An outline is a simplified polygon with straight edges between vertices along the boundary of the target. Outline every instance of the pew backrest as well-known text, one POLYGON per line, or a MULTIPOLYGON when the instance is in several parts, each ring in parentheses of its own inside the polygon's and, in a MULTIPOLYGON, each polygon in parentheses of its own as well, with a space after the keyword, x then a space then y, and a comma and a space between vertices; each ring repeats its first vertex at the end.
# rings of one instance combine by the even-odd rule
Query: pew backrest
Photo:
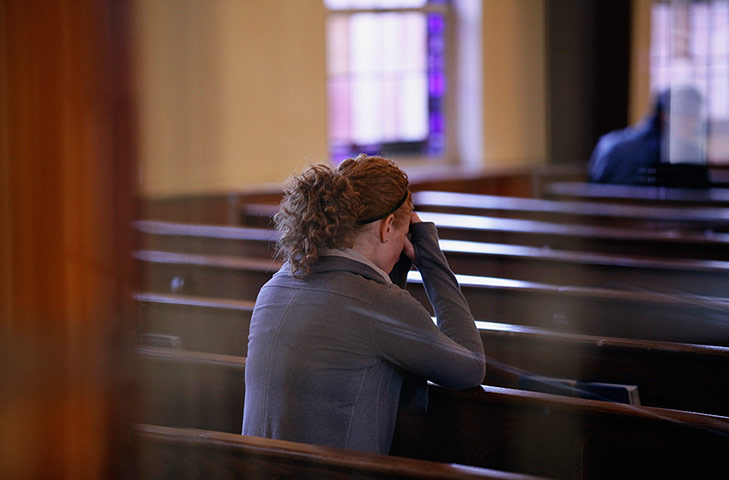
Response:
POLYGON ((436 224, 440 239, 463 240, 481 242, 531 246, 561 250, 588 251, 592 252, 670 258, 698 258, 722 260, 729 260, 729 234, 720 232, 672 229, 659 230, 585 224, 548 222, 544 221, 434 212, 419 212, 420 218, 424 221, 431 221, 436 224))
MULTIPOLYGON (((653 291, 650 287, 632 290, 563 285, 503 278, 457 274, 457 279, 475 317, 480 319, 505 323, 529 322, 529 325, 560 329, 566 331, 621 337, 708 344, 729 345, 729 300, 719 297, 699 296, 664 290, 653 291)), ((138 252, 136 257, 144 262, 142 285, 145 291, 253 301, 261 287, 281 265, 272 260, 250 259, 235 257, 195 255, 164 252, 138 252)), ((406 288, 429 309, 430 305, 425 295, 419 271, 410 271, 406 288)))
POLYGON ((616 204, 570 200, 555 200, 511 197, 465 193, 430 191, 413 192, 413 199, 416 210, 437 212, 493 216, 552 221, 559 223, 582 223, 602 225, 622 225, 646 229, 669 228, 694 229, 703 230, 715 228, 720 230, 729 228, 729 208, 713 207, 661 206, 616 204))
POLYGON ((234 433, 242 431, 242 406, 245 393, 245 357, 209 353, 157 347, 138 346, 139 376, 141 399, 141 421, 154 424, 195 428, 203 428, 234 433))
MULTIPOLYGON (((491 322, 477 321, 487 360, 486 384, 512 388, 522 388, 522 377, 533 375, 632 385, 637 385, 642 404, 725 415, 729 414, 729 378, 725 374, 729 369, 729 347, 651 341, 560 332, 550 329, 491 322)), ((135 294, 141 310, 140 328, 143 333, 155 333, 180 338, 182 349, 245 356, 252 303, 219 299, 157 294, 135 294)))
POLYGON ((250 323, 254 302, 229 299, 147 292, 138 292, 133 295, 137 308, 137 327, 136 332, 140 335, 158 333, 178 336, 181 343, 181 348, 196 351, 243 356, 247 355, 247 344, 250 323))
MULTIPOLYGON (((616 469, 647 468, 660 475, 674 470, 683 474, 693 470, 700 476, 723 462, 723 454, 729 446, 729 417, 649 407, 640 407, 487 386, 464 391, 454 391, 431 384, 427 413, 400 409, 392 450, 394 455, 562 478, 569 477, 580 478, 582 470, 616 473, 616 469)), ((240 431, 240 416, 227 414, 220 416, 229 424, 222 424, 211 413, 226 410, 242 410, 244 396, 240 383, 244 377, 245 360, 220 359, 208 361, 204 355, 172 351, 164 353, 141 350, 144 361, 165 360, 175 369, 153 379, 158 382, 157 389, 168 396, 151 396, 148 401, 158 404, 149 407, 144 422, 168 426, 201 428, 236 433, 240 431), (192 405, 202 417, 192 426, 185 414, 192 405), (210 374, 212 368, 229 370, 231 380, 223 380, 210 374)))
POLYGON ((147 250, 154 250, 193 253, 246 256, 269 258, 275 256, 275 243, 278 238, 278 233, 270 228, 259 228, 223 225, 215 225, 195 224, 163 221, 141 220, 134 223, 134 227, 142 234, 142 249, 147 250))
POLYGON ((185 429, 138 423, 135 427, 135 436, 140 443, 142 478, 169 479, 189 478, 193 471, 200 478, 231 479, 238 478, 369 479, 434 479, 535 480, 542 477, 537 477, 463 465, 439 463, 429 461, 375 454, 322 446, 197 429, 185 429))
POLYGON ((585 182, 555 182, 544 186, 544 196, 552 198, 572 199, 576 198, 621 203, 656 203, 699 206, 729 206, 729 189, 723 188, 684 188, 647 186, 596 184, 585 182))
POLYGON ((488 463, 490 468, 512 470, 562 478, 612 478, 644 476, 650 478, 699 478, 721 470, 729 442, 729 418, 725 417, 648 407, 642 407, 485 386, 461 392, 431 386, 427 413, 400 410, 392 454, 427 458, 438 461, 477 464, 488 463))

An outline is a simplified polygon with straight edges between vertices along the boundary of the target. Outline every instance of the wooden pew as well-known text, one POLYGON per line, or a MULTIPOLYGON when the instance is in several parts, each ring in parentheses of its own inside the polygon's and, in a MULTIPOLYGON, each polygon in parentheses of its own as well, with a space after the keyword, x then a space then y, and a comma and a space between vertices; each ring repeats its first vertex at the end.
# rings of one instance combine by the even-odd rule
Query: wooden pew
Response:
POLYGON ((254 227, 269 228, 273 228, 273 217, 279 208, 279 204, 263 203, 243 203, 238 206, 237 215, 238 221, 241 225, 254 227))
MULTIPOLYGON (((554 250, 546 248, 444 239, 439 242, 453 270, 457 273, 572 285, 645 289, 660 291, 716 296, 725 295, 724 285, 729 277, 729 262, 713 260, 630 256, 626 255, 554 250)), ((242 268, 255 269, 263 273, 278 269, 281 263, 265 257, 247 257, 203 254, 195 255, 161 251, 138 251, 134 254, 140 259, 159 264, 177 264, 179 269, 184 262, 212 266, 221 263, 237 263, 242 268)))
MULTIPOLYGON (((505 323, 528 322, 529 326, 551 328, 578 333, 715 345, 729 345, 729 323, 727 319, 728 299, 676 294, 601 288, 566 286, 493 277, 456 275, 474 316, 480 319, 505 323)), ((254 301, 261 287, 281 265, 273 261, 235 257, 174 254, 167 252, 137 252, 136 256, 143 262, 143 279, 141 284, 144 291, 254 301)), ((409 272, 407 289, 429 309, 428 303, 418 271, 409 272)))
POLYGON ((275 243, 278 237, 277 232, 270 228, 258 228, 223 225, 209 225, 147 220, 136 221, 134 226, 141 234, 141 248, 145 250, 153 250, 179 252, 272 258, 275 254, 275 243))
POLYGON ((729 233, 721 233, 705 231, 661 230, 551 222, 506 218, 431 212, 420 212, 421 219, 436 223, 440 239, 449 239, 547 248, 555 250, 578 251, 675 259, 698 259, 729 260, 729 233))
POLYGON ((729 416, 729 386, 720 380, 729 369, 729 347, 723 347, 562 333, 546 329, 488 322, 477 322, 487 360, 487 372, 484 382, 489 385, 512 388, 522 388, 519 377, 524 374, 637 386, 641 405, 652 406, 729 416))
POLYGON ((139 446, 141 479, 213 478, 218 480, 246 478, 260 479, 275 478, 308 479, 478 479, 503 480, 537 480, 539 477, 455 464, 449 464, 360 452, 342 449, 197 429, 185 429, 143 424, 136 424, 134 434, 139 446))
POLYGON ((700 188, 693 189, 666 187, 619 185, 597 184, 585 182, 555 182, 544 186, 543 193, 545 197, 556 199, 588 199, 592 201, 601 201, 618 203, 639 204, 651 203, 699 206, 710 206, 725 207, 729 206, 729 189, 723 188, 700 188))
POLYGON ((138 368, 141 403, 140 422, 169 426, 200 428, 233 433, 240 433, 242 425, 242 408, 245 391, 245 357, 216 354, 158 347, 140 346, 138 368))
POLYGON ((646 290, 675 293, 716 296, 726 295, 729 278, 729 261, 650 257, 589 252, 559 251, 545 248, 454 240, 440 240, 440 245, 453 271, 457 273, 570 285, 646 290))
POLYGON ((725 453, 729 447, 729 418, 671 410, 627 405, 484 386, 480 388, 459 392, 431 386, 427 413, 417 413, 405 410, 399 412, 392 454, 439 461, 478 465, 487 464, 492 468, 564 478, 612 479, 625 477, 668 478, 706 478, 723 468, 725 453))
MULTIPOLYGON (((479 321, 477 324, 488 360, 485 384, 511 388, 520 388, 519 375, 525 374, 633 385, 638 386, 642 404, 684 410, 729 415, 729 383, 724 380, 729 369, 729 347, 709 346, 562 333, 548 329, 479 321)), ((211 353, 245 355, 252 305, 223 299, 209 299, 157 294, 136 294, 142 313, 140 320, 142 331, 176 335, 181 338, 183 348, 211 353)))
POLYGON ((614 204, 576 200, 556 200, 509 197, 452 192, 422 191, 413 193, 413 199, 416 211, 424 211, 510 218, 574 224, 604 226, 613 226, 643 230, 681 231, 694 230, 702 231, 706 230, 725 231, 729 228, 729 208, 670 205, 640 205, 614 204))
POLYGON ((138 250, 133 253, 134 257, 139 260, 142 268, 141 288, 145 291, 155 291, 228 298, 242 300, 255 300, 261 287, 283 264, 279 261, 267 258, 196 254, 146 250, 138 250))
POLYGON ((136 331, 138 335, 155 334, 173 335, 179 338, 183 348, 196 351, 243 356, 247 355, 247 345, 250 322, 254 302, 219 298, 210 298, 181 295, 140 292, 133 295, 137 308, 137 326, 136 331))
MULTIPOLYGON (((701 476, 723 462, 723 453, 729 446, 729 418, 667 409, 617 404, 486 386, 472 390, 458 392, 431 385, 427 414, 402 410, 399 415, 391 454, 402 456, 562 478, 596 478, 603 478, 604 473, 632 472, 636 469, 661 475, 673 471, 701 476)), ((243 397, 244 358, 237 361, 191 358, 187 351, 178 359, 170 358, 180 352, 172 351, 167 355, 155 354, 152 362, 166 359, 172 367, 158 376, 148 374, 156 390, 147 397, 144 422, 168 426, 192 427, 231 432, 239 431, 243 397), (215 369, 229 370, 230 380, 225 381, 208 374, 215 369), (197 406, 198 417, 185 416, 191 406, 197 406)), ((148 354, 141 350, 142 362, 147 363, 150 359, 148 354)), ((157 371, 156 367, 144 365, 142 372, 157 371)))
MULTIPOLYGON (((419 214, 424 221, 432 221, 437 225, 440 238, 492 243, 532 246, 561 250, 584 251, 675 258, 695 258, 729 260, 729 233, 670 230, 659 231, 621 227, 608 227, 473 215, 466 215, 424 211, 419 214)), ((195 253, 263 257, 274 257, 277 232, 269 228, 224 226, 220 225, 201 225, 155 221, 138 221, 135 226, 142 234, 142 248, 146 250, 156 250, 195 253)))
MULTIPOLYGON (((458 282, 472 312, 476 318, 491 321, 554 329, 565 332, 651 340, 729 346, 729 325, 727 321, 729 300, 723 298, 701 297, 613 289, 564 286, 499 278, 462 275, 457 275, 458 282)), ((430 309, 419 272, 413 271, 408 274, 407 290, 426 307, 430 309)))
MULTIPOLYGON (((725 295, 724 284, 729 277, 729 262, 695 259, 654 257, 648 258, 626 254, 556 250, 549 248, 486 242, 456 241, 466 238, 480 238, 487 228, 504 233, 509 227, 503 228, 481 218, 425 213, 424 218, 438 222, 447 238, 441 241, 441 246, 455 272, 460 273, 574 285, 599 286, 615 285, 622 288, 650 288, 658 290, 677 291, 701 295, 725 295)), ((226 257, 250 257, 271 258, 270 243, 276 236, 275 232, 266 230, 216 226, 202 226, 145 222, 166 233, 162 235, 148 235, 146 243, 154 243, 173 251, 198 252, 219 255, 223 251, 226 257)), ((729 252, 729 239, 724 238, 690 244, 687 240, 676 246, 704 252, 706 245, 714 245, 716 251, 729 252)), ((672 241, 643 238, 646 248, 656 250, 663 244, 668 246, 672 241)), ((525 225, 515 234, 535 238, 539 244, 539 233, 525 225)), ((623 236, 623 247, 629 251, 637 239, 623 236)), ((597 233, 593 236, 600 245, 607 236, 597 233)), ((161 260, 161 250, 147 252, 161 260)), ((508 241, 519 241, 509 236, 508 241)))

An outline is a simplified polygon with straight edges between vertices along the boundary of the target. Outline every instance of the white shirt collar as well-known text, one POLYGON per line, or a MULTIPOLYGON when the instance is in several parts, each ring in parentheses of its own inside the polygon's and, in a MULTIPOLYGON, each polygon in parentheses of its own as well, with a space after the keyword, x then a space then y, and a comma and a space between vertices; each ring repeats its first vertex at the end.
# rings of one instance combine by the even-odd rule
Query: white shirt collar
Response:
POLYGON ((352 248, 338 249, 334 249, 326 247, 321 247, 319 253, 323 256, 335 256, 347 258, 364 264, 375 270, 379 274, 383 277, 387 283, 392 283, 392 282, 388 274, 381 269, 376 265, 362 253, 352 248))

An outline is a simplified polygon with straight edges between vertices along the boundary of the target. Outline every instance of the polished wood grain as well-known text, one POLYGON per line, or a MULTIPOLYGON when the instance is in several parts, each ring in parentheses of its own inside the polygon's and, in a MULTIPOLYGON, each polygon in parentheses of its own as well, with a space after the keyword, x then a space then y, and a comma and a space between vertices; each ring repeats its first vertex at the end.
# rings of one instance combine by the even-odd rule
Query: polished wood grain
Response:
POLYGON ((413 200, 416 210, 527 219, 563 223, 586 224, 604 226, 621 226, 649 230, 667 231, 676 230, 696 230, 701 231, 709 229, 725 230, 729 224, 729 209, 722 207, 711 207, 692 205, 614 204, 580 199, 564 200, 555 200, 535 198, 523 198, 453 192, 433 191, 422 191, 413 193, 413 200))
POLYGON ((137 286, 131 255, 135 237, 128 224, 138 215, 133 198, 137 180, 135 108, 130 32, 130 0, 4 0, 0 6, 0 268, 0 350, 2 354, 0 453, 0 478, 92 479, 133 477, 132 450, 126 431, 134 407, 132 357, 133 326, 131 293, 137 286))
MULTIPOLYGON (((499 277, 456 274, 460 287, 474 315, 482 320, 518 324, 524 322, 528 325, 578 333, 716 345, 729 345, 728 300, 722 297, 700 296, 646 286, 639 289, 593 287, 521 280, 499 277)), ((142 263, 144 274, 141 287, 146 291, 253 301, 261 287, 281 265, 279 261, 254 258, 152 251, 141 251, 134 254, 142 263)), ((411 271, 408 277, 407 290, 426 307, 430 308, 419 272, 411 271)))
POLYGON ((720 206, 725 207, 729 205, 729 188, 686 188, 664 187, 621 185, 596 184, 584 182, 555 182, 544 186, 544 195, 549 198, 558 199, 586 199, 618 203, 639 204, 649 203, 700 206, 720 206))
MULTIPOLYGON (((722 464, 722 453, 729 445, 729 417, 651 407, 617 404, 488 386, 462 391, 453 391, 431 384, 427 412, 400 410, 391 454, 395 455, 560 478, 610 478, 619 472, 632 471, 661 476, 671 473, 705 475, 722 464)), ((210 361, 203 360, 205 354, 173 351, 163 354, 140 351, 141 359, 148 369, 156 369, 152 363, 166 364, 170 369, 165 375, 155 375, 153 385, 162 395, 150 397, 144 422, 169 426, 202 428, 236 433, 240 431, 245 359, 234 361, 220 361, 220 356, 210 355, 210 361), (231 378, 226 382, 214 373, 224 370, 231 378)))
POLYGON ((538 477, 455 464, 438 463, 401 457, 395 457, 272 439, 254 437, 197 429, 186 429, 144 424, 138 424, 135 428, 135 435, 143 449, 141 460, 144 468, 144 478, 165 479, 183 478, 193 472, 208 478, 224 479, 243 478, 351 479, 443 479, 537 480, 538 477))
MULTIPOLYGON (((550 329, 492 322, 477 321, 487 360, 487 373, 484 384, 519 389, 521 375, 534 375, 590 381, 637 385, 642 405, 729 415, 729 385, 724 379, 729 368, 729 347, 702 345, 566 333, 550 329)), ((140 330, 180 337, 181 348, 219 354, 246 355, 252 304, 224 299, 155 294, 137 294, 137 299, 142 310, 140 330)))

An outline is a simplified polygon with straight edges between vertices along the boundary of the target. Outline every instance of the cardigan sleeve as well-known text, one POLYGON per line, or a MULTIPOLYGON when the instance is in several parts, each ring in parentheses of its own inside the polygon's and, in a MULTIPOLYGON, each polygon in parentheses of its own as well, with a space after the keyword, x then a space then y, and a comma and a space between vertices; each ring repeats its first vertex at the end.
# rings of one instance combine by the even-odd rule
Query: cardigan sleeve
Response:
POLYGON ((468 306, 438 244, 437 232, 434 223, 413 223, 411 230, 416 256, 416 266, 421 272, 428 297, 433 305, 437 321, 437 328, 426 308, 407 292, 393 285, 385 289, 376 299, 372 324, 374 341, 381 354, 388 360, 415 375, 450 388, 469 388, 480 384, 485 374, 485 359, 481 340, 468 306))

